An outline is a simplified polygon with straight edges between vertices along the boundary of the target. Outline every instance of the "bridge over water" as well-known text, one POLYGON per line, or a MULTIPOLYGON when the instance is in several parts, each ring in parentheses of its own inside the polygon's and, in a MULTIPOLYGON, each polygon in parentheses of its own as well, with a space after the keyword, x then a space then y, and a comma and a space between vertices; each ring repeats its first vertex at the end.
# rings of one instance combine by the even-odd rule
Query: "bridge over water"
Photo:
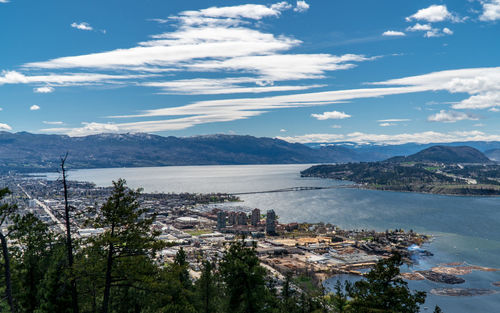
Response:
POLYGON ((240 195, 258 194, 267 193, 287 192, 300 191, 314 190, 331 189, 340 189, 353 188, 357 188, 360 186, 357 184, 353 184, 351 185, 338 185, 323 187, 292 187, 273 190, 261 191, 240 192, 236 193, 231 194, 237 196, 240 195))

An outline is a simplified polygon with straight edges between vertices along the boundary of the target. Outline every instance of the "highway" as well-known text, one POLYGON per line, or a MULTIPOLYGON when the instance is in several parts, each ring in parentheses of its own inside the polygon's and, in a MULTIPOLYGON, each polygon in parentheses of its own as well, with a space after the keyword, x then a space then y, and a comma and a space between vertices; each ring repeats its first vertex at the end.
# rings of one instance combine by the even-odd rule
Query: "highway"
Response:
POLYGON ((257 194, 268 193, 286 192, 301 191, 313 190, 332 189, 338 189, 353 188, 357 188, 360 186, 357 184, 354 184, 350 185, 339 185, 324 187, 294 187, 278 189, 274 190, 262 191, 256 191, 244 192, 232 193, 230 194, 236 196, 241 195, 257 194))

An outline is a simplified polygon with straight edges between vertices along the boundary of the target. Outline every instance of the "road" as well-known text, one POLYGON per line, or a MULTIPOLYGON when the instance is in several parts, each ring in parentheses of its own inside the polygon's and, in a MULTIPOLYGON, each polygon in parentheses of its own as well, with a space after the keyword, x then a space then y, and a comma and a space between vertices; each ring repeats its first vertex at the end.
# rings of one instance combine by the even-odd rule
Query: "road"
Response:
POLYGON ((40 206, 42 208, 58 228, 64 233, 66 230, 63 223, 57 219, 57 218, 52 212, 52 211, 49 206, 46 205, 42 202, 37 199, 32 198, 30 194, 19 184, 17 185, 28 198, 35 201, 39 207, 40 206))

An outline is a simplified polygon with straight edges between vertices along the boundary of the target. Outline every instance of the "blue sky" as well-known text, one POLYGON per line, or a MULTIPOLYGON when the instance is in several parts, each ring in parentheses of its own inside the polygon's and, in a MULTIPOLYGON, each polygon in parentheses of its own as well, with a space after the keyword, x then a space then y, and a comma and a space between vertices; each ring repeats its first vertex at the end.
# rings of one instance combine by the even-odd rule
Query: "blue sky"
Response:
POLYGON ((42 1, 0 0, 0 39, 2 43, 0 66, 0 126, 3 130, 79 136, 107 132, 145 132, 163 135, 186 136, 220 133, 248 134, 258 136, 278 137, 295 142, 334 142, 345 141, 393 144, 408 142, 441 142, 471 140, 500 140, 500 0, 408 1, 332 1, 314 0, 281 2, 125 0, 93 1, 42 1))

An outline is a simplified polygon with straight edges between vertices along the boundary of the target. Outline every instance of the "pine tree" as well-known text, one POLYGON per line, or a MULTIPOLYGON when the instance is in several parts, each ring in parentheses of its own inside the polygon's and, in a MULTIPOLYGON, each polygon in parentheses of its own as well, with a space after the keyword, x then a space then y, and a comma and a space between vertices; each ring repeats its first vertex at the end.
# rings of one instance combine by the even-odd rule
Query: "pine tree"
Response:
POLYGON ((121 179, 113 183, 114 189, 112 194, 100 209, 94 212, 96 216, 92 221, 93 227, 105 229, 104 233, 90 240, 89 244, 102 248, 105 252, 105 262, 104 285, 102 299, 101 312, 105 313, 118 310, 110 309, 112 301, 114 306, 121 306, 126 302, 129 309, 137 310, 137 308, 145 305, 145 299, 140 292, 149 291, 147 284, 150 276, 154 274, 155 267, 153 263, 156 251, 163 246, 157 238, 159 233, 151 231, 155 216, 147 217, 147 210, 140 207, 138 199, 141 190, 130 190, 125 185, 125 180, 121 179))
POLYGON ((249 313, 266 312, 266 299, 268 299, 268 292, 266 288, 266 270, 259 264, 259 260, 255 251, 255 247, 251 248, 245 247, 244 241, 239 241, 232 244, 225 253, 220 265, 220 273, 225 286, 227 301, 226 312, 240 312, 249 313))
POLYGON ((202 270, 200 278, 196 282, 195 287, 197 299, 197 308, 200 313, 214 313, 219 311, 218 304, 219 306, 219 296, 217 285, 217 281, 213 271, 214 271, 214 265, 206 259, 203 263, 202 270))
POLYGON ((366 280, 359 281, 348 287, 348 294, 352 299, 349 304, 353 312, 360 312, 358 313, 381 311, 385 312, 414 313, 419 312, 419 306, 425 302, 426 292, 419 292, 411 293, 406 282, 399 277, 400 272, 399 268, 403 264, 401 254, 395 253, 388 259, 379 261, 371 271, 366 276, 366 280))

